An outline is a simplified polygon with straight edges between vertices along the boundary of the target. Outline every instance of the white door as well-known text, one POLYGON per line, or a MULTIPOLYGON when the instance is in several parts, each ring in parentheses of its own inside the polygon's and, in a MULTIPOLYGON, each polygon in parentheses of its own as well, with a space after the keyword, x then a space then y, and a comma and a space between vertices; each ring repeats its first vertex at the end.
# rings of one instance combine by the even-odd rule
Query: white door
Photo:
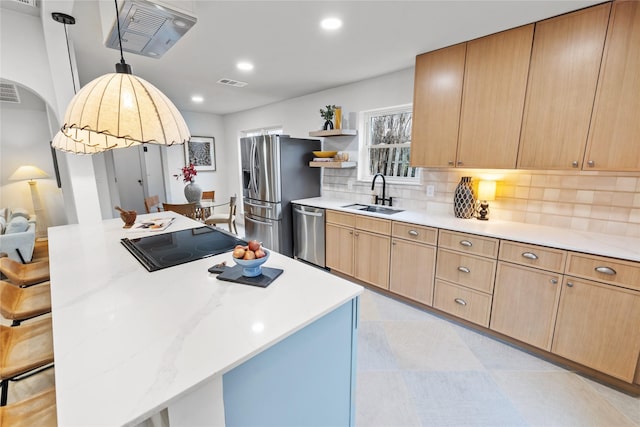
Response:
POLYGON ((114 160, 115 172, 115 178, 120 198, 120 208, 127 210, 134 210, 140 214, 147 212, 143 202, 145 197, 143 175, 144 177, 144 164, 141 160, 142 147, 137 146, 127 148, 112 150, 114 160))

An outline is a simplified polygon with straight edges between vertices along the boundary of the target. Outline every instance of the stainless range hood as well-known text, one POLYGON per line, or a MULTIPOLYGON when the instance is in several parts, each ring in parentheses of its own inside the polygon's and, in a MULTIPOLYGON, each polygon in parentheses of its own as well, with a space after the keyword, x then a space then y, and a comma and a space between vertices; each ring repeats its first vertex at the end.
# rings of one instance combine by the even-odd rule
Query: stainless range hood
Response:
MULTIPOLYGON (((154 58, 159 58, 167 51, 197 22, 197 18, 187 12, 170 6, 166 3, 154 2, 147 0, 125 0, 120 7, 120 29, 122 36, 122 49, 127 52, 138 54, 154 58)), ((112 28, 104 44, 108 47, 119 50, 117 22, 114 18, 112 28)))

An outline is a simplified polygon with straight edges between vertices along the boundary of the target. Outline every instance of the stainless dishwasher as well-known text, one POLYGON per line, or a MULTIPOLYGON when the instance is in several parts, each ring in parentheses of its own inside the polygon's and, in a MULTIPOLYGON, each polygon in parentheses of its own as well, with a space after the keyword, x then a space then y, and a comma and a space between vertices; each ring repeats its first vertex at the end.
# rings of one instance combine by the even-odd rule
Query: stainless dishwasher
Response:
POLYGON ((293 248, 294 252, 294 258, 300 259, 323 268, 325 268, 325 210, 321 208, 317 208, 296 204, 292 204, 293 214, 294 242, 293 248))

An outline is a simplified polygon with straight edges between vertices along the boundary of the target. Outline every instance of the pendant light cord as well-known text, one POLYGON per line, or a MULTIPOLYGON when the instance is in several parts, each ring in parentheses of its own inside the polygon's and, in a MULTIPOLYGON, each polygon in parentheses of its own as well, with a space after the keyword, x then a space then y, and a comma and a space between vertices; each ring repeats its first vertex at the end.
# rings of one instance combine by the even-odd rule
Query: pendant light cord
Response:
POLYGON ((65 37, 66 41, 68 54, 68 58, 72 77, 72 82, 73 84, 74 96, 77 92, 77 90, 75 82, 74 71, 71 57, 70 52, 70 48, 67 30, 67 25, 65 22, 64 25, 65 37))
POLYGON ((120 63, 125 65, 125 61, 123 55, 122 43, 121 34, 119 14, 119 8, 118 10, 117 0, 114 0, 116 11, 117 24, 118 32, 118 36, 119 46, 121 57, 120 63))

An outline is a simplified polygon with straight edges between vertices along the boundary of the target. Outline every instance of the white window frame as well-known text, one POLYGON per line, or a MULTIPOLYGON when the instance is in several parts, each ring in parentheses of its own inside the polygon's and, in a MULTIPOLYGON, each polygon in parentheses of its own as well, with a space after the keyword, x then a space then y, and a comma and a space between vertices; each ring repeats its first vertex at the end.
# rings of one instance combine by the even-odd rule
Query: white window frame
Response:
MULTIPOLYGON (((359 135, 358 180, 363 181, 371 181, 374 177, 369 171, 370 126, 370 121, 372 117, 382 115, 410 112, 412 112, 412 104, 404 104, 402 105, 394 106, 363 111, 359 113, 359 135)), ((421 181, 421 168, 415 168, 416 172, 415 177, 401 177, 385 175, 386 182, 389 183, 411 185, 420 185, 421 181)), ((405 144, 397 144, 389 145, 388 148, 410 147, 410 141, 405 144)))

